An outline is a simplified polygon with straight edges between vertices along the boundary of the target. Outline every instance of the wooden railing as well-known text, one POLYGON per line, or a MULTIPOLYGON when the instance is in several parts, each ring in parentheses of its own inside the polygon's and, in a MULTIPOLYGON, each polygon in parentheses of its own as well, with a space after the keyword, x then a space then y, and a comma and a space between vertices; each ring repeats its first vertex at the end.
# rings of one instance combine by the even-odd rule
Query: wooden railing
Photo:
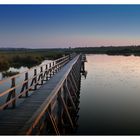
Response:
POLYGON ((3 90, 0 94, 0 110, 6 109, 7 107, 11 107, 12 105, 13 109, 16 105, 16 101, 17 103, 18 99, 24 96, 24 97, 28 97, 30 95, 31 91, 35 90, 46 81, 50 79, 54 74, 58 72, 61 68, 62 67, 74 57, 76 56, 72 54, 73 55, 68 55, 53 61, 47 64, 41 65, 42 66, 32 68, 26 71, 8 78, 0 81, 0 85, 4 85, 3 84, 8 82, 10 85, 10 87, 4 91, 3 90), (23 79, 18 82, 17 79, 19 78, 23 79), (28 76, 30 75, 31 72, 32 74, 32 76, 28 76))
POLYGON ((19 134, 25 134, 29 135, 36 134, 40 134, 43 128, 47 125, 51 124, 53 128, 54 132, 54 134, 61 135, 59 134, 63 134, 62 129, 66 123, 69 123, 70 124, 69 128, 73 128, 75 127, 75 123, 73 118, 72 117, 74 113, 77 109, 78 93, 80 85, 80 78, 81 60, 81 55, 78 55, 75 60, 72 64, 71 66, 68 70, 66 74, 62 77, 57 85, 47 98, 40 108, 38 109, 32 117, 26 124, 20 132, 22 132, 19 134), (55 113, 52 112, 57 109, 57 112, 55 113), (74 112, 71 111, 73 110, 74 112))

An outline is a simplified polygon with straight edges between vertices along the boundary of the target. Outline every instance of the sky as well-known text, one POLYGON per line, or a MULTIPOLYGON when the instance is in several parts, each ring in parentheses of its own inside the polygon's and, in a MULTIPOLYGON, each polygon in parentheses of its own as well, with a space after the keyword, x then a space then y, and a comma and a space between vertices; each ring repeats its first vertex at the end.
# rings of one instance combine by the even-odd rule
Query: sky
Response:
POLYGON ((136 45, 140 45, 140 5, 0 5, 0 47, 33 48, 52 48, 84 47, 88 47, 111 46, 136 45))

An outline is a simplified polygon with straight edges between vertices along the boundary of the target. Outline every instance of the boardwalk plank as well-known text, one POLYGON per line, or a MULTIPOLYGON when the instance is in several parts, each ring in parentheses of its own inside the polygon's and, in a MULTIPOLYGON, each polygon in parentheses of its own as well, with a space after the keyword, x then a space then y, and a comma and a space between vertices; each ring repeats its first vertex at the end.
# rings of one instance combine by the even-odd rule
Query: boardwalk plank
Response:
POLYGON ((57 85, 63 78, 63 77, 67 72, 71 66, 72 64, 76 59, 75 57, 73 60, 72 60, 67 64, 57 73, 49 80, 32 94, 31 96, 27 98, 14 109, 10 109, 4 110, 0 112, 0 135, 14 135, 18 134, 18 133, 30 119, 36 112, 41 106, 53 90, 57 85))

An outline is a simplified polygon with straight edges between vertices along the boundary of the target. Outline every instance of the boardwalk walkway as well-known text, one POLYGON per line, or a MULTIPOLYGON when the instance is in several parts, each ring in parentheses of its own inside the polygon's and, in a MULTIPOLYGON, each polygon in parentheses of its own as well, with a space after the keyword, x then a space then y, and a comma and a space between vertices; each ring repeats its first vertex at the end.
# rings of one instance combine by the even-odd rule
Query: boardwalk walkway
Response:
POLYGON ((33 122, 32 122, 36 117, 38 115, 42 112, 46 104, 47 103, 48 103, 50 99, 53 95, 52 95, 54 90, 61 84, 64 78, 68 72, 71 68, 73 63, 77 60, 78 56, 77 56, 68 63, 57 73, 49 80, 32 94, 32 95, 27 98, 18 106, 14 109, 7 109, 0 112, 0 135, 13 135, 21 134, 25 132, 28 126, 32 125, 33 122))

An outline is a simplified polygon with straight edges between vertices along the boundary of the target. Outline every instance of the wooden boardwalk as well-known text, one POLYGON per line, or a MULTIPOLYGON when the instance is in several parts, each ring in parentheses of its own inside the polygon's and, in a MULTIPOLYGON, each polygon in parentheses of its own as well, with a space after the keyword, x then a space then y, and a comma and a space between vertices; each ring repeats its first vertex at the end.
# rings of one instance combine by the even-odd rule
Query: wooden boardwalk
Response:
MULTIPOLYGON (((76 76, 77 78, 81 78, 79 76, 80 74, 79 70, 80 70, 80 67, 81 67, 80 64, 78 62, 80 60, 80 56, 79 55, 77 56, 69 62, 64 67, 61 68, 61 70, 58 72, 52 78, 47 81, 47 80, 45 84, 42 85, 40 88, 34 91, 32 95, 25 99, 22 103, 15 108, 13 108, 5 109, 0 112, 0 135, 25 135, 25 134, 40 134, 43 127, 47 125, 44 123, 44 120, 47 121, 47 119, 49 115, 49 118, 51 121, 55 134, 62 134, 60 133, 61 130, 59 131, 57 126, 56 123, 58 123, 59 122, 58 117, 55 117, 55 115, 50 115, 50 112, 52 114, 58 114, 58 113, 60 109, 58 109, 58 106, 60 108, 60 105, 58 104, 58 98, 60 97, 61 99, 61 104, 63 104, 63 107, 66 113, 69 120, 70 124, 73 127, 73 123, 70 116, 70 113, 68 112, 66 104, 66 101, 61 97, 65 95, 60 96, 57 95, 60 94, 59 92, 61 91, 61 94, 64 94, 62 93, 64 91, 64 86, 63 86, 63 89, 62 89, 62 85, 64 85, 65 82, 65 85, 68 84, 69 81, 69 84, 71 84, 71 87, 67 88, 67 86, 65 86, 67 88, 67 91, 69 93, 69 100, 70 100, 72 106, 75 107, 74 99, 73 98, 76 98, 76 92, 79 90, 77 89, 79 85, 77 85, 79 79, 76 79, 76 76), (78 72, 77 69, 74 68, 73 67, 76 63, 80 65, 75 67, 78 67, 78 72), (72 75, 70 74, 70 71, 73 69, 73 72, 76 74, 72 75), (71 76, 69 80, 67 79, 68 75, 70 74, 71 76), (72 94, 72 90, 74 91, 72 94), (50 110, 50 111, 46 111, 46 110, 50 110), (74 70, 77 70, 74 72, 74 70), (52 107, 50 108, 50 106, 52 107), (43 122, 42 124, 41 122, 43 122)), ((62 113, 61 113, 61 116, 62 116, 62 113)))

